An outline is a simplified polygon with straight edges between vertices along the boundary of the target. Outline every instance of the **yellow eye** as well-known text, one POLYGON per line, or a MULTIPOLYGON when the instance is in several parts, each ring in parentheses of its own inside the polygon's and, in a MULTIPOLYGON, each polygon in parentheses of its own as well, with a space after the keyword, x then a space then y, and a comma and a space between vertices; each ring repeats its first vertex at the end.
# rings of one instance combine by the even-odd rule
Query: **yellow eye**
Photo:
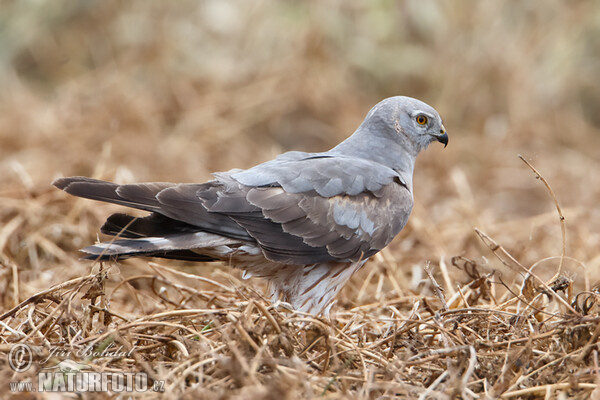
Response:
POLYGON ((428 118, 427 117, 423 115, 420 115, 416 117, 416 120, 418 124, 423 125, 427 124, 428 120, 428 118))

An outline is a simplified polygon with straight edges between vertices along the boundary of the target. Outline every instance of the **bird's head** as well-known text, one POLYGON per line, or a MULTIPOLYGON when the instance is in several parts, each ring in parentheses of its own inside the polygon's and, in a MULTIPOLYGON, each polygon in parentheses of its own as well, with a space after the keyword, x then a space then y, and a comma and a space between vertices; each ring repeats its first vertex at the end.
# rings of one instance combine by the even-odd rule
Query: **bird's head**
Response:
POLYGON ((401 96, 396 96, 385 99, 373 107, 367 115, 364 122, 384 134, 393 136, 397 134, 396 139, 402 142, 406 142, 417 153, 428 146, 432 141, 437 141, 447 146, 448 142, 448 136, 439 114, 434 108, 423 102, 413 98, 401 96))

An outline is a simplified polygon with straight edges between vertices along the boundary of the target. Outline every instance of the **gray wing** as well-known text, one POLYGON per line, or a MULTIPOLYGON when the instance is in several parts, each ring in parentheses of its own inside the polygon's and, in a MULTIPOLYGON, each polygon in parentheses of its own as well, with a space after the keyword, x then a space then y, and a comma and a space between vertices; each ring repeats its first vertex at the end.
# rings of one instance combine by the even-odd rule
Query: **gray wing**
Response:
POLYGON ((204 231, 232 238, 258 243, 269 260, 293 264, 307 264, 330 261, 354 261, 367 258, 386 246, 405 225, 412 208, 412 195, 395 171, 375 163, 357 159, 316 155, 294 152, 246 171, 232 171, 215 175, 216 180, 202 184, 148 183, 121 185, 79 177, 58 179, 54 185, 77 196, 115 203, 152 212, 149 217, 138 219, 121 214, 112 215, 103 227, 103 232, 124 237, 138 238, 204 231))
POLYGON ((275 160, 244 171, 216 174, 217 180, 224 187, 220 191, 197 193, 209 211, 226 214, 244 228, 261 246, 266 256, 273 261, 297 264, 305 264, 328 261, 355 261, 369 257, 387 245, 405 225, 412 208, 412 194, 396 172, 382 165, 366 160, 334 156, 324 154, 310 155, 295 152, 286 154, 275 160))
POLYGON ((405 225, 412 208, 412 197, 409 191, 401 184, 393 182, 374 192, 364 192, 354 196, 343 194, 330 197, 322 197, 315 191, 300 193, 289 193, 278 187, 253 188, 248 191, 247 201, 259 208, 264 219, 249 219, 246 214, 231 217, 247 230, 261 245, 267 257, 275 261, 306 264, 327 261, 355 261, 368 258, 386 246, 405 225), (303 244, 290 249, 280 244, 281 232, 295 238, 301 238, 303 244), (320 251, 318 259, 313 258, 316 250, 320 251))

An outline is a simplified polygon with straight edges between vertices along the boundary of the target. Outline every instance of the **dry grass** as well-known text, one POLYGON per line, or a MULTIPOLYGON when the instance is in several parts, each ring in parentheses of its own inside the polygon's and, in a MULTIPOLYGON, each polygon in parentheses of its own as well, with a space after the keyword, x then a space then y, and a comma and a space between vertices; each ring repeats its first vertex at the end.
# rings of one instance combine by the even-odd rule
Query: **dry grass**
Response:
MULTIPOLYGON (((16 375, 2 356, 0 370, 5 382, 34 379, 54 346, 70 351, 121 347, 132 353, 123 357, 78 357, 97 371, 146 372, 152 379, 165 380, 166 398, 509 398, 600 397, 599 383, 600 179, 600 118, 599 5, 593 2, 508 3, 467 1, 448 4, 426 1, 386 2, 222 2, 65 2, 5 2, 0 17, 4 29, 0 45, 0 260, 0 349, 5 355, 14 343, 27 343, 35 350, 33 368, 16 375), (142 260, 100 265, 78 260, 77 249, 94 241, 100 224, 116 207, 70 198, 48 185, 56 175, 85 175, 123 182, 154 180, 199 182, 210 178, 209 172, 250 166, 289 149, 323 151, 348 136, 375 102, 397 93, 421 98, 439 109, 451 138, 446 151, 434 146, 418 159, 415 180, 416 205, 406 230, 352 279, 334 305, 331 321, 299 314, 263 300, 261 281, 241 281, 238 273, 224 266, 142 260), (521 153, 537 173, 517 158, 521 153)), ((2 396, 10 389, 0 384, 2 396)))

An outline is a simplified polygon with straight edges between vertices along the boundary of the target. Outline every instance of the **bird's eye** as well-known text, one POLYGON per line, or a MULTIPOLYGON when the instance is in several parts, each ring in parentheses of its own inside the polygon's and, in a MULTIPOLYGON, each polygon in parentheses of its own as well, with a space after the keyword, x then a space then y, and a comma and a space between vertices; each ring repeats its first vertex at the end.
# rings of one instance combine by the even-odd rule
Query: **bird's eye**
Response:
POLYGON ((420 115, 416 117, 416 122, 421 125, 423 125, 427 124, 428 120, 428 118, 427 117, 423 115, 420 115))

